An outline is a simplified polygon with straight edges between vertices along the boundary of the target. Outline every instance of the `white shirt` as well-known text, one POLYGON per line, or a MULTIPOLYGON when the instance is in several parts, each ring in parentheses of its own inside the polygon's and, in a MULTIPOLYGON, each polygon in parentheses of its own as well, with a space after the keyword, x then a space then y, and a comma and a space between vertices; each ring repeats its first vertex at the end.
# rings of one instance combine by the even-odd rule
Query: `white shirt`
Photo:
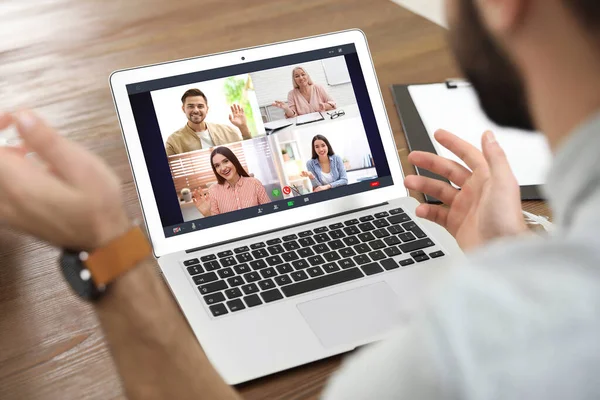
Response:
POLYGON ((329 184, 334 180, 330 171, 329 173, 322 172, 321 171, 322 179, 323 177, 322 181, 324 185, 329 184))
POLYGON ((554 212, 556 228, 548 238, 536 236, 499 240, 469 255, 466 265, 449 266, 442 287, 427 307, 390 339, 368 347, 351 356, 332 380, 322 396, 326 399, 467 399, 545 399, 600 399, 600 156, 600 112, 568 138, 555 159, 544 189, 554 212))
POLYGON ((196 132, 201 142, 203 148, 215 147, 213 142, 209 132, 207 128, 206 130, 198 132, 196 132))

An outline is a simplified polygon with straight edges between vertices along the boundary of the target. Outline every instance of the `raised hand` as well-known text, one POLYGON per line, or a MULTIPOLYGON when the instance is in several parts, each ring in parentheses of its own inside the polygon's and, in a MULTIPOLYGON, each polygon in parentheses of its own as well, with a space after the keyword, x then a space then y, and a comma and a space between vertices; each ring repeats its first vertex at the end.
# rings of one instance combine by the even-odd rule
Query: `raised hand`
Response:
POLYGON ((24 144, 22 148, 0 148, 0 222, 7 225, 40 238, 58 246, 78 250, 92 250, 125 233, 130 224, 123 207, 119 179, 101 159, 80 146, 62 137, 30 111, 24 111, 14 115, 0 113, 0 131, 15 123, 24 144), (36 153, 41 162, 25 155, 25 149, 36 153))
POLYGON ((242 107, 234 103, 231 107, 231 113, 229 117, 230 122, 241 130, 247 127, 247 122, 246 118, 245 113, 242 107))
POLYGON ((207 192, 203 193, 196 189, 193 193, 193 198, 194 204, 200 213, 205 217, 211 216, 212 215, 211 211, 211 207, 210 196, 207 192))
POLYGON ((434 135, 436 140, 466 163, 471 171, 456 162, 431 153, 416 151, 409 154, 408 161, 420 168, 426 169, 445 178, 459 186, 461 191, 447 183, 421 176, 412 175, 405 178, 405 186, 410 189, 428 194, 442 201, 446 206, 422 204, 415 209, 417 216, 433 221, 446 228, 456 239, 463 250, 469 250, 496 238, 521 234, 527 230, 521 211, 520 189, 509 165, 504 152, 495 139, 491 132, 485 132, 482 138, 483 154, 475 147, 447 131, 439 130, 434 135))
POLYGON ((300 175, 303 177, 307 177, 312 180, 316 179, 315 178, 314 175, 310 172, 306 171, 302 171, 300 175))

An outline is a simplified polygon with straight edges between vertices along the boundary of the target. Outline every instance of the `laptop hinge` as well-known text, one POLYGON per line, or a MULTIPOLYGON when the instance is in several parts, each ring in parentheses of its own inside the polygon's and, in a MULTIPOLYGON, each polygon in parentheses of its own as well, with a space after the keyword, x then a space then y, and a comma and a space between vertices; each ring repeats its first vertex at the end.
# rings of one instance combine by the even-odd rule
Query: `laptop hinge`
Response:
POLYGON ((186 253, 190 253, 224 245, 236 242, 269 234, 280 231, 287 230, 291 228, 299 227, 317 222, 324 221, 346 215, 353 214, 358 212, 383 206, 390 204, 387 202, 383 202, 383 203, 356 209, 350 211, 334 214, 324 218, 319 218, 304 222, 259 233, 216 243, 207 246, 203 246, 190 249, 185 251, 186 253))

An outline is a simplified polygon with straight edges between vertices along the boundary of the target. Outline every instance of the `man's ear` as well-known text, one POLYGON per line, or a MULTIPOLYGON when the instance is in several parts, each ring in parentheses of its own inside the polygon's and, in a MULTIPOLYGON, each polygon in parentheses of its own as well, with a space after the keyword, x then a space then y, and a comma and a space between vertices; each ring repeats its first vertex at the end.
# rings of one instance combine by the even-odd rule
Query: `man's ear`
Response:
POLYGON ((485 26, 493 36, 500 38, 517 29, 518 25, 520 25, 525 14, 528 4, 532 0, 474 0, 479 13, 485 26))
POLYGON ((181 108, 185 115, 185 105, 184 103, 181 107, 181 108))

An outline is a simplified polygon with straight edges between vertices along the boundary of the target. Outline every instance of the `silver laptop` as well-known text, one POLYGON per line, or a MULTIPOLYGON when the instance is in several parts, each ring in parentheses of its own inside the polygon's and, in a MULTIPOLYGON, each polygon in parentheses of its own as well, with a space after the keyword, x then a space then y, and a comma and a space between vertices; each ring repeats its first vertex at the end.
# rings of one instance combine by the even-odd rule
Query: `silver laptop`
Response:
POLYGON ((443 228, 414 216, 417 201, 409 197, 403 183, 403 174, 365 36, 359 29, 120 71, 111 74, 110 83, 146 224, 161 272, 209 359, 228 383, 236 384, 344 352, 391 335, 419 305, 423 293, 444 272, 451 259, 463 256, 455 241, 443 228), (323 109, 324 120, 300 126, 293 124, 267 136, 260 112, 278 100, 300 115, 323 109))

